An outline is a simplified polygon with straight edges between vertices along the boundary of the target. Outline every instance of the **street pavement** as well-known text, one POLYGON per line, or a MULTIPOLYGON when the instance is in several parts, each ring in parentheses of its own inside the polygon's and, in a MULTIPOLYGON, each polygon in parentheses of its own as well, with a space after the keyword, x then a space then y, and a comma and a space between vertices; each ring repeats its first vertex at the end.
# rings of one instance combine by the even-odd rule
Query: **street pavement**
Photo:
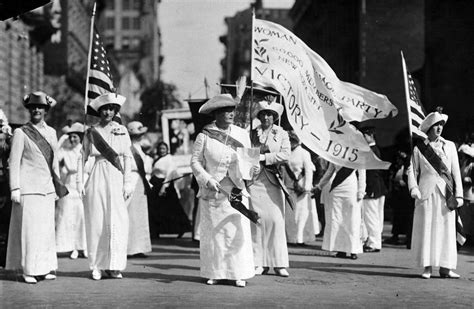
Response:
POLYGON ((458 269, 461 279, 441 279, 436 269, 431 280, 420 279, 422 269, 415 267, 409 251, 402 246, 386 246, 378 253, 361 254, 357 260, 335 258, 327 252, 321 250, 321 238, 305 247, 290 247, 290 278, 276 277, 271 270, 269 275, 257 276, 249 280, 246 288, 239 288, 229 284, 210 286, 205 284, 205 279, 199 277, 199 244, 190 240, 190 234, 178 240, 171 235, 153 242, 153 252, 146 258, 128 260, 128 267, 123 273, 124 279, 104 279, 96 282, 91 279, 86 259, 70 260, 67 255, 59 258, 58 278, 54 281, 42 281, 35 285, 28 285, 13 274, 0 270, 0 308, 23 308, 27 307, 54 308, 74 307, 87 308, 150 308, 173 307, 224 308, 231 307, 254 308, 340 308, 441 308, 474 307, 474 247, 461 248, 458 257, 458 269))

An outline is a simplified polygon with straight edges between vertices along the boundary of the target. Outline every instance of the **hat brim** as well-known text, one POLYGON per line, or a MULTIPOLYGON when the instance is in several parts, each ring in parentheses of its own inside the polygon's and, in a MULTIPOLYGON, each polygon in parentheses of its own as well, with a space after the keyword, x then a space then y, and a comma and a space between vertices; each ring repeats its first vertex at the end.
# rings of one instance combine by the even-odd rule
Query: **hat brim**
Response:
POLYGON ((129 130, 129 135, 134 136, 142 135, 148 132, 148 128, 146 127, 142 127, 141 130, 137 131, 134 130, 130 131, 129 130))
POLYGON ((228 100, 216 101, 210 101, 213 99, 211 99, 200 107, 199 112, 201 114, 209 114, 221 108, 230 107, 236 107, 236 102, 232 100, 233 101, 228 100))
POLYGON ((439 122, 444 122, 443 125, 446 124, 448 119, 448 115, 444 114, 441 114, 437 112, 433 112, 433 113, 428 114, 428 116, 424 119, 420 125, 420 130, 424 133, 426 134, 432 126, 439 122))

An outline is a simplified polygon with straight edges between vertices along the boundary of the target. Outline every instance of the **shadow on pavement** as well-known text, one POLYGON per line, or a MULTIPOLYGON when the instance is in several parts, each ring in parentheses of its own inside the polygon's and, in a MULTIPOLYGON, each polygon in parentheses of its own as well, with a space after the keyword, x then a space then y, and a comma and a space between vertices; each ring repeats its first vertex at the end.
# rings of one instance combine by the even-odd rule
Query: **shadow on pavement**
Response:
POLYGON ((188 270, 199 271, 200 269, 200 267, 195 267, 186 265, 176 264, 167 264, 158 263, 154 264, 139 264, 140 266, 144 266, 152 268, 164 270, 175 269, 181 269, 188 270))

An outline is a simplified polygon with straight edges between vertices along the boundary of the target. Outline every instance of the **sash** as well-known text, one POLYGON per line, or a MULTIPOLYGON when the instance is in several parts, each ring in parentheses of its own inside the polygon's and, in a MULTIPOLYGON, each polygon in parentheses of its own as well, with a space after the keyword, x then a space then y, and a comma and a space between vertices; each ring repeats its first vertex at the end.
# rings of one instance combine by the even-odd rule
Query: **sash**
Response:
POLYGON ((117 168, 120 172, 125 173, 119 159, 119 155, 110 146, 104 139, 98 131, 92 126, 87 132, 92 143, 104 158, 110 162, 113 166, 117 168))
POLYGON ((331 184, 330 191, 328 192, 330 192, 336 187, 343 182, 346 178, 350 176, 354 170, 354 169, 347 168, 345 167, 341 167, 336 174, 331 184))
POLYGON ((131 151, 134 158, 138 170, 138 174, 139 174, 143 182, 145 190, 145 194, 147 195, 152 192, 151 191, 150 185, 147 179, 146 178, 146 173, 144 167, 144 163, 142 158, 134 146, 132 144, 131 149, 131 151))
POLYGON ((242 214, 255 224, 257 224, 260 217, 259 217, 258 213, 254 211, 249 209, 242 204, 242 190, 236 187, 234 187, 231 192, 229 198, 229 199, 231 206, 242 214))
POLYGON ((48 141, 45 138, 30 122, 21 127, 22 131, 35 143, 40 150, 44 157, 46 161, 51 174, 55 191, 58 197, 61 198, 65 196, 69 193, 65 185, 61 181, 58 175, 54 171, 53 167, 54 153, 52 148, 48 141))
POLYGON ((425 158, 436 171, 446 184, 446 197, 447 205, 448 209, 453 210, 457 207, 457 203, 456 199, 454 195, 454 180, 452 176, 447 167, 442 160, 436 153, 429 143, 425 143, 425 141, 417 140, 416 146, 420 151, 425 158))
POLYGON ((294 210, 296 205, 296 203, 293 198, 288 191, 283 181, 279 171, 275 165, 270 165, 272 166, 263 166, 263 169, 265 169, 265 171, 274 175, 276 179, 278 184, 282 190, 284 194, 285 198, 286 201, 292 210, 294 210))
POLYGON ((218 141, 227 146, 231 147, 234 151, 238 148, 244 148, 244 145, 240 142, 228 134, 225 133, 221 131, 209 129, 210 128, 205 127, 201 132, 202 133, 213 139, 218 141))
POLYGON ((304 176, 304 169, 302 172, 299 176, 298 178, 291 169, 288 163, 284 163, 286 164, 283 164, 287 174, 292 179, 293 183, 293 189, 298 196, 299 196, 305 192, 304 188, 302 188, 299 184, 299 180, 301 180, 304 176))

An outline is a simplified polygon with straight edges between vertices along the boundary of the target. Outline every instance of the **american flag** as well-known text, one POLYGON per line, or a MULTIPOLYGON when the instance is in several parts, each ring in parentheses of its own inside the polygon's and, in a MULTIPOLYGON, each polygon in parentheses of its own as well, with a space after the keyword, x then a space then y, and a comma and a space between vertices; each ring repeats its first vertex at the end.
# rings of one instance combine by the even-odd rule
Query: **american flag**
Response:
POLYGON ((411 75, 406 68, 406 64, 402 53, 402 63, 405 82, 406 97, 407 103, 408 114, 410 130, 412 137, 417 137, 426 138, 426 134, 421 131, 419 127, 425 116, 416 88, 416 87, 411 75))
POLYGON ((115 91, 110 70, 110 65, 108 60, 106 56, 106 52, 98 32, 94 27, 91 49, 90 69, 89 73, 88 82, 88 89, 87 96, 89 100, 91 100, 103 94, 110 93, 115 91))

